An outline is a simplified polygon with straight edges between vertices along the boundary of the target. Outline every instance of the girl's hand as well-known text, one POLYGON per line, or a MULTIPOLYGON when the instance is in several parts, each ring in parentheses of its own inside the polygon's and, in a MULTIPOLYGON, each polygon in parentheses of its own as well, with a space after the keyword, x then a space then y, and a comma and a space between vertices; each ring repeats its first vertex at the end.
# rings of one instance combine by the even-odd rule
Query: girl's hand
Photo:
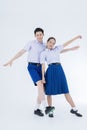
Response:
POLYGON ((4 67, 5 65, 5 67, 9 65, 11 68, 13 61, 12 60, 3 65, 4 67))
POLYGON ((78 35, 77 38, 82 39, 82 36, 80 35, 78 35))
POLYGON ((72 51, 75 50, 79 49, 80 47, 81 46, 76 46, 71 48, 72 51))
POLYGON ((44 84, 46 83, 45 78, 42 79, 42 80, 43 85, 44 84))

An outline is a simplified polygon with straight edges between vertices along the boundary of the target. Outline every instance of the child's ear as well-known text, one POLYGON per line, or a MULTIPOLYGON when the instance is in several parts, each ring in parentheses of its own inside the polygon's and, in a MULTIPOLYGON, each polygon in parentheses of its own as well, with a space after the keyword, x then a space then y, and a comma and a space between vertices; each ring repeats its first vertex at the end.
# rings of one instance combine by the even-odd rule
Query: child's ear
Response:
POLYGON ((36 37, 36 34, 33 35, 36 37))

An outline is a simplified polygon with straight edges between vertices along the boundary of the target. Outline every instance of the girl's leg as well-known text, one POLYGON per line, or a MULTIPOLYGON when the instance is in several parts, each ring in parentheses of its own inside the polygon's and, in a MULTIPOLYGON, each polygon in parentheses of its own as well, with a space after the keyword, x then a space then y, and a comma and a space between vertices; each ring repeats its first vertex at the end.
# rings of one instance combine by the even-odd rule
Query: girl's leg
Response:
MULTIPOLYGON (((47 97, 48 107, 52 107, 52 96, 51 95, 47 95, 47 97)), ((54 112, 52 111, 47 115, 52 118, 53 116, 54 118, 54 112)))
POLYGON ((71 94, 65 94, 65 97, 69 104, 71 105, 72 109, 69 111, 73 114, 74 114, 79 117, 82 117, 82 114, 78 113, 78 112, 77 108, 76 108, 73 100, 71 96, 69 95, 71 94))
POLYGON ((51 95, 47 95, 47 98, 48 106, 52 106, 52 96, 51 95))
POLYGON ((72 98, 69 93, 64 95, 66 96, 65 97, 69 104, 70 104, 72 108, 75 107, 75 104, 72 98))

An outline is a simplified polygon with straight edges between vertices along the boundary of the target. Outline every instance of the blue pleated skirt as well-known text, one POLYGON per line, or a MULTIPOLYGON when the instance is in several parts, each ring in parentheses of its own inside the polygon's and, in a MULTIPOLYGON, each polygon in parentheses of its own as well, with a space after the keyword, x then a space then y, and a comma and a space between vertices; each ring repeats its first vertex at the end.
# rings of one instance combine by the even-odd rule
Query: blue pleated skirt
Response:
POLYGON ((61 94, 65 94, 69 93, 68 85, 67 82, 65 74, 63 69, 61 65, 62 64, 57 64, 59 65, 50 65, 47 70, 45 76, 46 83, 45 86, 45 94, 48 95, 54 95, 61 94))

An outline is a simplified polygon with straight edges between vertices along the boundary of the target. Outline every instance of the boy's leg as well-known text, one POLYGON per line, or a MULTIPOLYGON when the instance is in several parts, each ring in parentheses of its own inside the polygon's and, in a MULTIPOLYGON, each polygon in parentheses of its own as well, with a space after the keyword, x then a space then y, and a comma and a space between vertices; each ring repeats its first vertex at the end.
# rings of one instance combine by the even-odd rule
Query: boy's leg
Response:
POLYGON ((39 116, 44 116, 44 115, 40 109, 40 106, 43 100, 44 106, 45 107, 46 107, 45 96, 43 88, 43 83, 42 85, 41 80, 36 83, 37 84, 38 94, 37 98, 37 102, 34 113, 35 114, 39 116))
POLYGON ((76 115, 77 116, 81 117, 83 116, 79 113, 78 112, 78 111, 72 98, 70 94, 68 93, 69 94, 65 94, 65 97, 68 102, 71 106, 72 107, 70 111, 71 113, 76 115))
POLYGON ((38 94, 38 98, 37 99, 38 103, 42 103, 43 106, 45 110, 46 115, 47 114, 55 108, 53 107, 48 108, 46 104, 45 98, 44 87, 42 82, 41 81, 41 80, 37 82, 38 94))
POLYGON ((38 102, 43 102, 41 101, 45 100, 45 96, 43 84, 42 84, 41 80, 37 82, 38 94, 38 102))

